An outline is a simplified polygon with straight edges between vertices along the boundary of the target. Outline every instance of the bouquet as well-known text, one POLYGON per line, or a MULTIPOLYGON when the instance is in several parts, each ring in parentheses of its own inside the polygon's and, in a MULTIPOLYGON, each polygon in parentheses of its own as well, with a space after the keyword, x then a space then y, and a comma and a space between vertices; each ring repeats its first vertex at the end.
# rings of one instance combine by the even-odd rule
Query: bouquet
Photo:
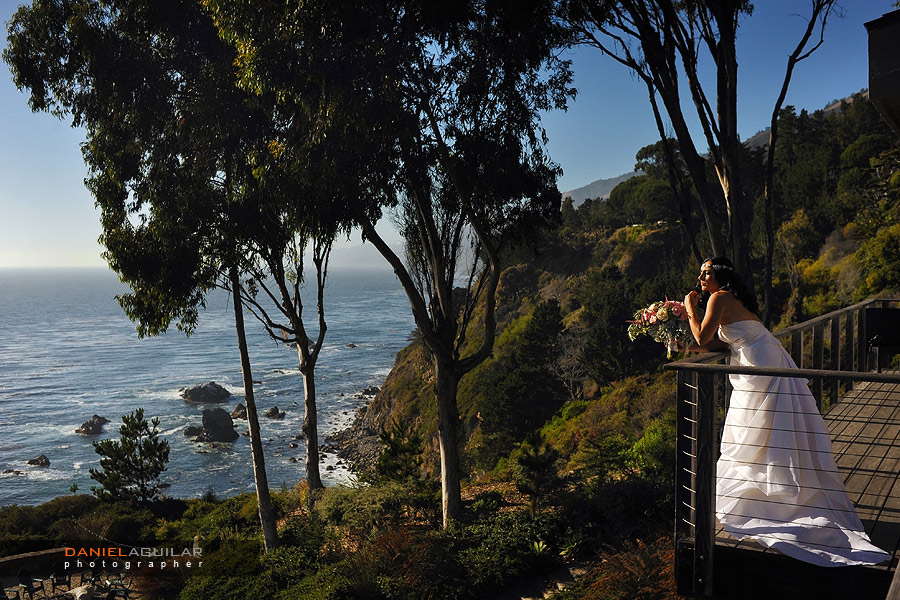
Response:
POLYGON ((658 301, 635 312, 633 320, 629 321, 628 332, 629 338, 633 341, 638 335, 647 335, 658 342, 665 343, 667 347, 667 358, 671 359, 673 352, 677 351, 679 341, 686 345, 693 339, 692 334, 687 318, 687 312, 683 303, 666 299, 665 301, 658 301))

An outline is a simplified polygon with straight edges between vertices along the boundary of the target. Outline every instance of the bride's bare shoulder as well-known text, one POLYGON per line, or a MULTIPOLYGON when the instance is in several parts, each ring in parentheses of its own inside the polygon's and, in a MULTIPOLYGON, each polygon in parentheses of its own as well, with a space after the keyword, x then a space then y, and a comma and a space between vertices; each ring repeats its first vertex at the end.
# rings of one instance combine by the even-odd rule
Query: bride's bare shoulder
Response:
POLYGON ((737 300, 733 293, 729 291, 723 290, 718 290, 710 294, 710 301, 715 301, 716 303, 720 303, 727 304, 737 300))
POLYGON ((710 294, 709 305, 716 305, 721 310, 729 314, 740 302, 734 295, 732 292, 724 290, 718 290, 710 294))

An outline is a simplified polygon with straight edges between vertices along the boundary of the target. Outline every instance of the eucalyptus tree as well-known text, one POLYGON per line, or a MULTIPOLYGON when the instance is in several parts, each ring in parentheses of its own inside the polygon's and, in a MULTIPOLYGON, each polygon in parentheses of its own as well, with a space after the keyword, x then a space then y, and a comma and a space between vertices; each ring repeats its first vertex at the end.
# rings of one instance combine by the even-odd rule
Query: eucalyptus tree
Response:
MULTIPOLYGON (((564 0, 562 13, 575 35, 578 43, 594 47, 634 72, 646 84, 662 140, 667 141, 658 104, 661 100, 675 134, 679 148, 698 195, 714 255, 726 254, 724 230, 729 233, 731 254, 739 271, 750 278, 749 229, 754 199, 745 192, 739 167, 740 141, 737 129, 738 65, 736 41, 740 18, 753 14, 753 4, 747 0, 726 0, 681 2, 673 0, 564 0), (719 182, 718 191, 708 184, 704 159, 693 139, 682 100, 680 84, 684 82, 719 182), (714 83, 706 86, 699 75, 704 51, 714 67, 714 83), (716 207, 724 202, 727 215, 727 223, 719 221, 716 207)), ((818 48, 817 43, 807 50, 809 40, 818 29, 820 45, 827 18, 836 5, 835 0, 811 0, 807 26, 795 50, 788 59, 788 66, 774 114, 778 112, 796 63, 818 48)), ((765 286, 768 290, 772 270, 767 266, 765 286)), ((772 151, 776 140, 774 136, 769 140, 772 151)), ((771 262, 771 250, 767 250, 767 262, 771 262)))
MULTIPOLYGON (((246 266, 241 246, 241 209, 247 198, 242 185, 252 180, 252 170, 243 158, 267 116, 257 99, 234 86, 234 49, 220 41, 207 15, 191 2, 60 0, 39 0, 20 8, 11 21, 4 60, 10 64, 17 87, 29 89, 31 109, 50 112, 86 129, 86 141, 82 147, 89 174, 86 182, 100 208, 106 261, 132 289, 117 298, 141 337, 165 332, 173 321, 189 336, 194 330, 207 292, 218 285, 237 291, 240 273, 246 266)), ((261 522, 266 549, 277 544, 243 322, 242 304, 235 302, 234 308, 250 429, 252 460, 261 522)))
MULTIPOLYGON (((351 233, 351 212, 332 196, 346 197, 343 173, 311 154, 310 138, 317 138, 321 112, 312 112, 309 119, 291 118, 293 128, 283 131, 275 151, 268 148, 251 154, 251 163, 254 167, 253 195, 259 195, 259 201, 250 204, 241 219, 242 231, 248 262, 244 274, 246 285, 242 286, 241 301, 262 324, 273 339, 295 346, 304 386, 304 420, 302 428, 306 444, 306 477, 311 490, 324 489, 320 473, 315 368, 322 350, 327 329, 324 294, 332 245, 339 235, 351 233), (316 318, 312 329, 304 323, 305 291, 309 286, 316 318), (307 285, 310 274, 314 279, 311 286, 307 285)), ((325 109, 324 105, 317 105, 314 110, 325 109)))
POLYGON ((245 85, 300 102, 305 92, 294 83, 297 72, 316 72, 333 104, 331 133, 348 142, 335 144, 331 156, 347 163, 346 176, 358 182, 356 221, 364 235, 391 264, 409 299, 417 327, 432 359, 440 452, 444 525, 459 517, 461 508, 457 394, 459 380, 490 355, 496 334, 496 295, 502 268, 502 251, 541 223, 558 219, 561 198, 555 184, 559 170, 544 152, 545 137, 539 123, 539 111, 563 108, 572 92, 570 65, 555 53, 565 33, 552 20, 552 1, 513 5, 472 0, 443 6, 425 2, 308 2, 285 0, 254 8, 239 0, 207 0, 226 36, 237 44, 245 75, 245 85), (378 202, 389 207, 405 243, 405 261, 375 229, 378 202))

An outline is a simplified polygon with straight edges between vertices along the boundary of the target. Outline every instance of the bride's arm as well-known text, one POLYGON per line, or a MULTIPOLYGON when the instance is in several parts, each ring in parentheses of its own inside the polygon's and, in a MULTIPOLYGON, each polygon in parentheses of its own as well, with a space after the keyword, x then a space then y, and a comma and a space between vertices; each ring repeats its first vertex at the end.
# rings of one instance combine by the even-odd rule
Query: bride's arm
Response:
POLYGON ((696 292, 691 292, 686 299, 685 303, 688 316, 688 321, 693 335, 696 340, 699 347, 705 347, 713 341, 722 319, 725 307, 722 297, 718 294, 711 295, 707 304, 706 312, 702 322, 696 313, 696 306, 700 296, 696 296, 696 292))
POLYGON ((716 352, 728 350, 731 347, 727 343, 717 338, 716 338, 704 345, 690 344, 683 351, 692 352, 697 352, 701 353, 708 352, 716 352))

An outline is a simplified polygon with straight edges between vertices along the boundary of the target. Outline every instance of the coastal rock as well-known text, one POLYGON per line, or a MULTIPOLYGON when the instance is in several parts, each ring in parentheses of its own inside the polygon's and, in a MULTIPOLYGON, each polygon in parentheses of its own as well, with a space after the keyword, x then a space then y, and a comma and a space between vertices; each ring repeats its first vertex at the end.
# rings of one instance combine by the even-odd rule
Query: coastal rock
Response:
POLYGON ((286 414, 284 411, 280 411, 277 406, 273 406, 273 407, 267 410, 264 414, 264 416, 271 418, 279 419, 284 418, 286 414))
POLYGON ((26 474, 22 471, 17 470, 13 469, 7 469, 3 471, 3 474, 19 475, 23 475, 26 474))
POLYGON ((345 347, 352 348, 350 349, 359 347, 356 345, 358 344, 353 343, 349 343, 345 345, 347 346, 345 347))
POLYGON ((240 419, 247 420, 247 411, 245 406, 241 403, 239 403, 236 408, 232 411, 231 416, 234 419, 240 419))
POLYGON ((85 422, 79 427, 74 432, 85 435, 97 435, 101 433, 103 425, 110 421, 104 417, 94 414, 91 419, 85 422))
POLYGON ((198 441, 211 442, 232 442, 240 436, 235 430, 233 421, 229 413, 220 407, 213 409, 205 409, 203 412, 203 433, 199 436, 198 441))
POLYGON ((228 412, 221 408, 205 409, 203 412, 203 427, 190 426, 186 428, 184 433, 186 437, 193 437, 198 442, 232 442, 239 437, 238 433, 234 430, 234 424, 232 419, 228 412))
POLYGON ((229 391, 215 382, 211 381, 205 384, 202 384, 187 388, 181 392, 181 396, 186 401, 192 403, 221 403, 231 396, 229 391))
POLYGON ((50 460, 44 455, 42 454, 26 461, 26 464, 34 466, 46 467, 50 465, 50 460))
POLYGON ((380 388, 376 386, 370 386, 372 387, 365 388, 361 393, 365 396, 373 396, 377 395, 380 391, 380 388))
POLYGON ((337 455, 341 459, 345 460, 353 471, 359 473, 373 470, 384 447, 376 430, 368 423, 358 415, 350 427, 336 432, 326 438, 326 447, 337 455))

